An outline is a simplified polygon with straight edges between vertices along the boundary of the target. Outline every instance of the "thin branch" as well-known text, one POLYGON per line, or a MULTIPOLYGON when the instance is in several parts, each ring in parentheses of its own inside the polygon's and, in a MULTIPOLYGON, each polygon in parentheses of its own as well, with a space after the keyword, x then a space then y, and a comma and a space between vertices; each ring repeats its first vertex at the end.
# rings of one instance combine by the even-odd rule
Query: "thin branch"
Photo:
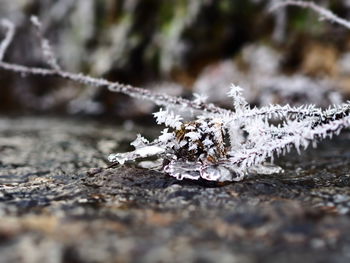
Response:
POLYGON ((261 147, 255 147, 250 149, 246 149, 246 148, 239 152, 235 152, 234 156, 233 156, 226 160, 222 160, 223 163, 228 162, 234 165, 238 166, 243 170, 251 166, 259 164, 263 162, 268 158, 272 158, 274 154, 280 155, 285 153, 293 145, 299 153, 300 147, 304 147, 305 150, 310 142, 315 142, 322 139, 331 138, 334 134, 338 135, 342 129, 349 128, 350 126, 350 116, 346 116, 341 119, 334 120, 330 122, 317 126, 315 129, 311 129, 308 127, 304 127, 290 135, 282 136, 280 139, 276 138, 273 140, 265 142, 261 147))
POLYGON ((39 38, 43 55, 46 61, 51 68, 57 70, 57 71, 61 70, 61 68, 58 63, 49 41, 44 36, 42 30, 42 25, 37 16, 31 16, 30 20, 36 30, 38 38, 39 38))
POLYGON ((282 7, 289 6, 298 6, 304 8, 308 8, 319 14, 326 19, 332 22, 334 22, 343 26, 347 28, 348 29, 350 29, 350 22, 344 19, 339 17, 329 10, 318 5, 313 2, 303 1, 286 0, 286 1, 278 3, 272 6, 269 11, 272 12, 282 7))
POLYGON ((290 115, 315 116, 318 109, 313 109, 315 113, 311 113, 311 108, 292 107, 288 105, 284 106, 275 105, 240 113, 236 113, 230 110, 224 109, 211 104, 200 103, 179 97, 170 96, 162 93, 157 93, 141 88, 117 82, 111 82, 107 80, 93 77, 79 73, 73 73, 60 70, 30 67, 11 63, 1 62, 0 60, 0 68, 22 74, 23 75, 37 75, 58 77, 85 85, 96 87, 107 87, 110 91, 124 94, 134 98, 148 100, 160 106, 179 106, 186 110, 191 109, 204 112, 210 114, 218 114, 230 118, 234 121, 244 118, 254 118, 258 116, 265 116, 270 119, 272 116, 281 118, 290 115))
MULTIPOLYGON (((46 62, 53 68, 51 69, 29 67, 11 63, 7 63, 0 60, 0 68, 25 75, 55 76, 82 84, 97 87, 107 87, 110 91, 122 93, 135 98, 139 98, 151 101, 158 105, 171 106, 181 106, 185 110, 191 109, 216 114, 225 114, 230 115, 234 113, 229 110, 223 109, 212 104, 207 104, 196 102, 182 98, 154 92, 148 90, 117 82, 113 82, 103 79, 95 78, 79 73, 72 73, 64 71, 60 68, 56 61, 57 61, 48 41, 43 36, 41 32, 41 24, 36 16, 30 19, 38 31, 38 36, 41 42, 41 46, 46 62)), ((0 58, 2 58, 7 48, 13 39, 14 29, 14 24, 7 20, 3 20, 0 24, 7 28, 7 33, 5 38, 0 45, 0 58)))
POLYGON ((0 26, 6 29, 6 34, 4 39, 0 44, 0 61, 2 61, 6 52, 8 47, 12 41, 14 36, 15 31, 15 27, 13 23, 8 20, 4 19, 3 18, 0 22, 0 26))
POLYGON ((134 98, 142 99, 151 101, 160 106, 179 106, 186 110, 191 109, 216 114, 226 114, 230 115, 235 113, 229 110, 223 109, 212 104, 194 103, 196 102, 179 97, 175 97, 160 93, 153 92, 148 90, 116 82, 111 82, 107 80, 92 77, 79 73, 73 73, 60 70, 30 67, 11 63, 1 62, 0 60, 0 68, 22 74, 23 75, 35 75, 59 77, 85 85, 97 87, 107 87, 110 91, 122 93, 134 98))
MULTIPOLYGON (((38 33, 38 37, 41 43, 42 52, 46 61, 51 67, 51 69, 29 67, 17 64, 2 62, 0 59, 0 68, 25 75, 55 76, 82 84, 97 87, 107 87, 110 91, 122 93, 134 98, 142 99, 151 101, 157 105, 164 106, 178 106, 180 109, 188 111, 190 109, 210 115, 214 115, 225 116, 234 121, 240 118, 254 118, 257 116, 264 116, 268 118, 274 117, 281 118, 291 114, 303 115, 310 114, 310 109, 306 109, 287 106, 275 106, 265 107, 251 111, 245 111, 240 113, 218 107, 212 104, 189 100, 179 97, 170 96, 165 94, 153 92, 149 90, 128 85, 117 82, 113 82, 103 79, 96 78, 80 73, 73 73, 62 70, 58 65, 56 57, 53 52, 48 40, 44 38, 41 29, 42 27, 38 17, 31 17, 31 21, 36 28, 38 33)), ((8 30, 7 35, 0 45, 4 51, 11 42, 14 34, 14 27, 12 23, 6 20, 5 25, 8 30)))

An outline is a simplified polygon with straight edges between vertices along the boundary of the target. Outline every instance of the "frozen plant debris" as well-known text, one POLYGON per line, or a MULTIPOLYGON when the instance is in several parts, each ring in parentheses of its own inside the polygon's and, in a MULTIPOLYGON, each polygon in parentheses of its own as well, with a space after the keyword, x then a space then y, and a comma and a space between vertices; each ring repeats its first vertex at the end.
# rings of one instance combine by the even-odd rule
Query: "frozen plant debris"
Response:
POLYGON ((197 95, 193 101, 160 93, 156 93, 144 89, 102 79, 94 78, 80 73, 76 74, 64 71, 59 66, 49 43, 40 32, 41 25, 38 19, 34 17, 30 20, 37 29, 44 57, 50 68, 36 68, 4 62, 3 58, 7 48, 11 42, 14 34, 14 27, 11 22, 3 19, 0 23, 6 33, 4 40, 0 44, 0 68, 27 75, 56 76, 82 84, 97 87, 105 87, 114 92, 119 92, 133 97, 151 101, 162 107, 159 112, 153 114, 158 124, 166 126, 159 137, 151 142, 139 135, 132 144, 135 148, 133 152, 111 154, 108 159, 112 162, 122 165, 128 162, 133 162, 150 158, 157 158, 163 160, 162 171, 180 180, 185 179, 197 180, 201 179, 220 182, 241 180, 250 173, 266 174, 282 172, 282 169, 271 165, 275 157, 285 154, 293 148, 299 151, 308 147, 310 143, 315 145, 321 140, 339 133, 342 129, 350 127, 350 102, 323 110, 312 105, 297 107, 274 105, 259 108, 251 107, 243 96, 241 87, 233 85, 227 95, 233 99, 233 110, 227 110, 205 102, 205 98, 197 95))
POLYGON ((109 156, 109 161, 121 164, 151 156, 163 159, 164 163, 163 171, 180 180, 185 178, 196 180, 200 178, 207 180, 220 182, 227 181, 240 181, 247 175, 251 173, 266 174, 281 172, 283 169, 270 165, 274 157, 287 153, 294 147, 298 152, 302 149, 306 149, 310 143, 315 144, 320 140, 339 133, 344 128, 349 127, 350 121, 349 111, 350 107, 349 103, 324 110, 311 106, 296 107, 273 105, 259 109, 250 107, 242 96, 240 87, 233 85, 228 95, 232 97, 235 110, 227 114, 212 113, 203 111, 190 121, 184 121, 179 117, 166 110, 161 110, 154 114, 158 122, 167 126, 160 137, 150 143, 138 136, 137 142, 142 139, 142 143, 133 143, 136 151, 125 153, 113 154, 109 156), (166 120, 170 117, 174 122, 166 120))

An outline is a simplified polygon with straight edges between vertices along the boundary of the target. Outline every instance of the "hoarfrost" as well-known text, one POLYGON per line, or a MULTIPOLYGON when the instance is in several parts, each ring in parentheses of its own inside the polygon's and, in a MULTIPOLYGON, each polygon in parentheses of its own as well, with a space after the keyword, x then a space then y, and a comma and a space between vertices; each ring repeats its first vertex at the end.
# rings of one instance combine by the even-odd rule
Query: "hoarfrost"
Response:
MULTIPOLYGON (((154 115, 158 124, 165 124, 166 128, 158 138, 150 142, 139 135, 132 144, 136 150, 125 153, 118 153, 109 155, 108 160, 122 165, 128 162, 151 157, 163 158, 165 165, 163 171, 180 180, 185 179, 202 179, 221 182, 228 181, 240 181, 251 172, 262 173, 275 173, 283 170, 265 164, 273 161, 274 157, 286 153, 293 147, 299 152, 302 148, 306 149, 311 142, 315 146, 318 141, 339 134, 342 129, 350 127, 350 102, 345 103, 323 110, 312 105, 307 106, 293 107, 289 105, 282 106, 277 104, 256 108, 251 107, 243 96, 243 90, 238 86, 232 85, 229 94, 233 101, 234 111, 221 108, 209 103, 204 103, 202 99, 189 100, 182 98, 154 92, 136 87, 93 77, 63 71, 57 63, 48 43, 41 34, 38 34, 41 39, 43 55, 51 69, 29 67, 0 61, 0 68, 23 74, 61 77, 78 83, 95 87, 106 87, 111 91, 123 93, 133 97, 149 100, 158 105, 165 106, 167 110, 162 109, 154 115), (192 111, 195 117, 191 120, 185 122, 182 116, 176 114, 170 109, 174 109, 178 113, 192 111)), ((11 42, 14 28, 9 21, 2 21, 0 25, 6 29, 6 36, 0 44, 0 58, 4 57, 7 47, 11 42)), ((287 1, 285 2, 309 6, 299 1, 287 1)), ((308 7, 324 12, 313 4, 308 7)), ((33 19, 39 31, 38 21, 33 19)), ((334 17, 332 13, 327 13, 329 17, 334 17)), ((338 23, 344 22, 338 19, 338 23)))

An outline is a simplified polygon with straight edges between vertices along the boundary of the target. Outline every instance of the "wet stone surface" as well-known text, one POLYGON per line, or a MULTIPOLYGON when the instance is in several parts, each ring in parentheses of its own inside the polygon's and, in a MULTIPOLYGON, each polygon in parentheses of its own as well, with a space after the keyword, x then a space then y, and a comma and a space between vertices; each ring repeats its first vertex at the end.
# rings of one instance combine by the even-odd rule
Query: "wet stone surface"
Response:
POLYGON ((48 118, 24 118, 14 119, 0 118, 0 262, 210 262, 350 262, 350 133, 344 133, 334 140, 321 143, 316 150, 311 149, 299 156, 294 153, 278 161, 286 170, 284 175, 253 176, 241 182, 218 186, 201 182, 179 181, 157 172, 130 167, 124 167, 105 169, 107 154, 121 148, 126 142, 133 139, 138 131, 126 131, 122 127, 110 126, 95 122, 48 118))

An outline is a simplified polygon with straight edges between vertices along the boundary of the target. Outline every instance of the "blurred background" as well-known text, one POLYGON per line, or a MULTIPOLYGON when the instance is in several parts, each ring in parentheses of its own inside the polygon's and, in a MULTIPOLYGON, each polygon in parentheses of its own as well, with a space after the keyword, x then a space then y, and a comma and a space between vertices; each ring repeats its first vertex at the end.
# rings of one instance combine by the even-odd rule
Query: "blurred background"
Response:
MULTIPOLYGON (((208 96, 208 100, 229 108, 232 102, 225 96, 231 82, 242 86, 249 102, 258 106, 274 103, 295 104, 313 103, 323 107, 349 99, 350 95, 350 31, 338 25, 325 21, 311 11, 295 7, 281 8, 272 13, 268 11, 271 5, 280 2, 276 0, 176 0, 16 0, 11 1, 0 1, 0 17, 9 19, 17 25, 17 31, 14 42, 5 57, 5 61, 40 67, 47 67, 38 47, 38 41, 29 21, 30 15, 35 14, 41 19, 45 34, 50 40, 63 68, 73 72, 83 72, 87 74, 179 96, 191 97, 193 92, 208 96)), ((22 77, 16 74, 0 70, 0 114, 70 114, 102 116, 117 116, 125 119, 141 117, 155 110, 152 103, 134 101, 126 96, 99 89, 79 85, 59 79, 28 76, 22 77)), ((325 0, 316 2, 330 9, 339 16, 350 19, 350 5, 348 0, 325 0)))

